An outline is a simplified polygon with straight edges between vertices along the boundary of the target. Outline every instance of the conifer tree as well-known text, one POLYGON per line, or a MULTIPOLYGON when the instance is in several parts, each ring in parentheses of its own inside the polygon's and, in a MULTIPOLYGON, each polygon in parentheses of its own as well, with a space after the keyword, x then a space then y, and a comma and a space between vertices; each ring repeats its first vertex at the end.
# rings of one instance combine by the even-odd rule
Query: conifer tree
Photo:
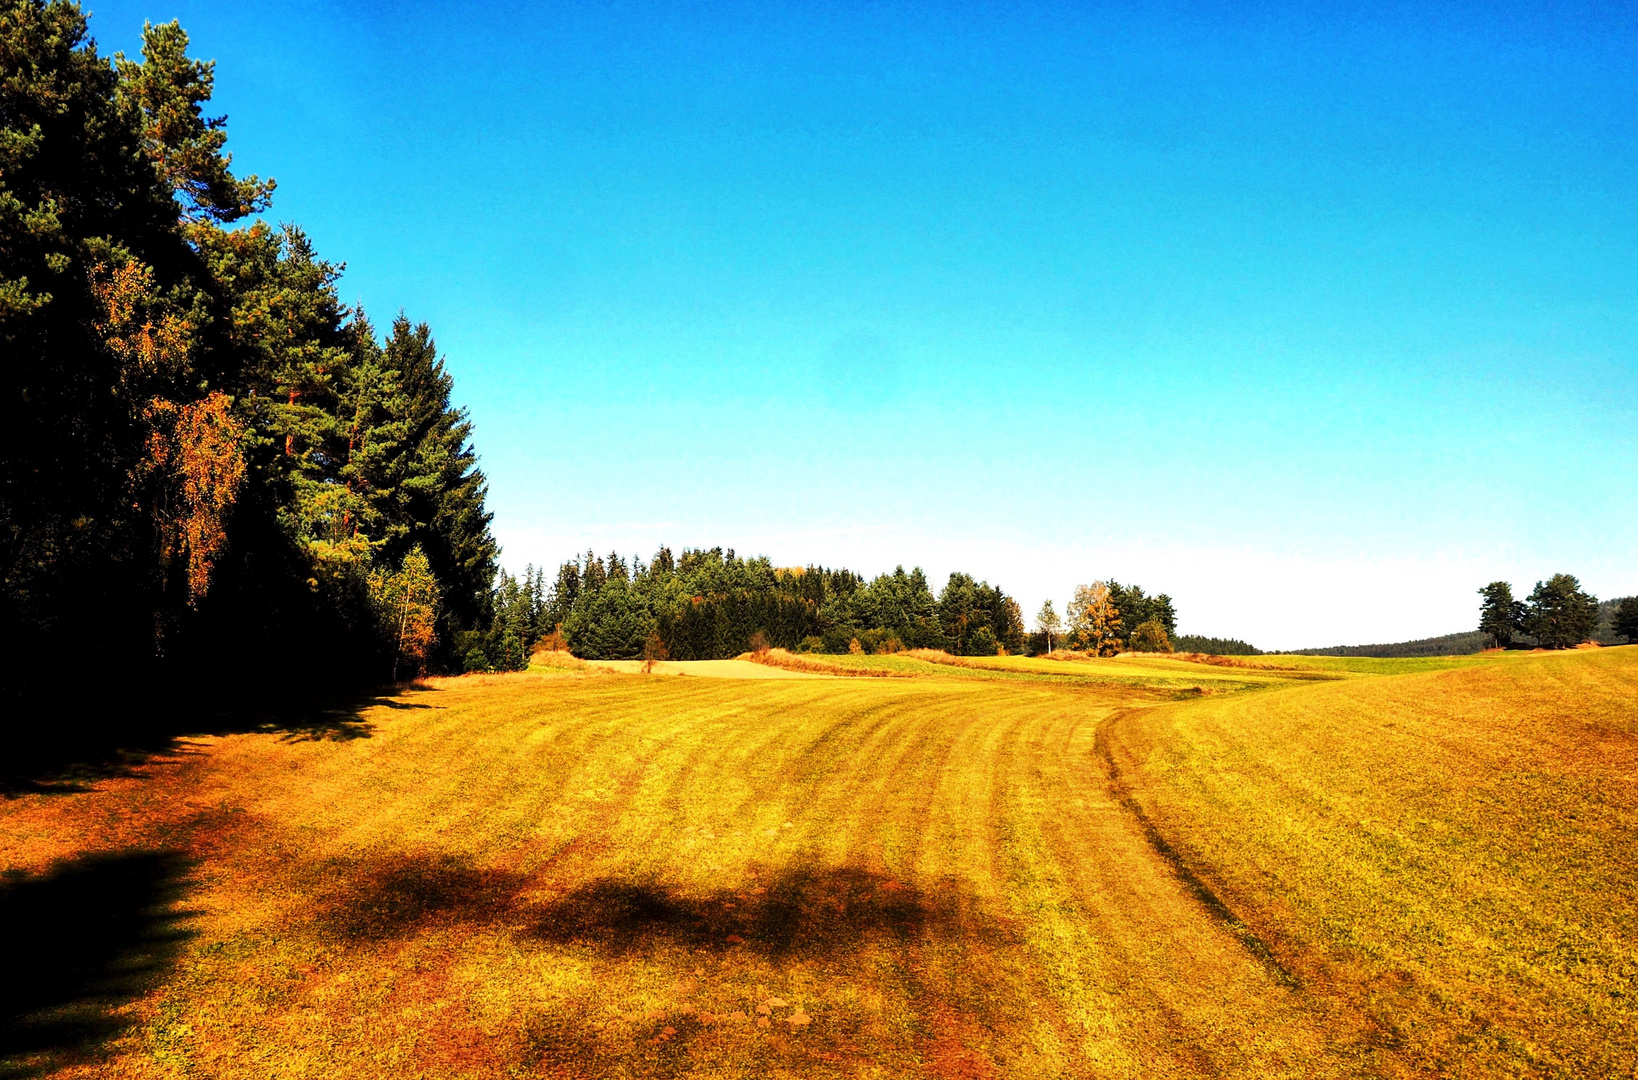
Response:
POLYGON ((1479 627, 1480 632, 1490 635, 1494 647, 1502 648, 1511 643, 1516 632, 1522 630, 1525 613, 1525 605, 1515 600, 1509 582, 1497 581, 1478 589, 1482 599, 1479 627))
POLYGON ((1545 582, 1538 582, 1527 602, 1524 620, 1525 630, 1547 648, 1566 648, 1590 639, 1597 622, 1597 599, 1580 589, 1579 582, 1572 574, 1554 574, 1545 582))
POLYGON ((1617 607, 1614 614, 1612 626, 1614 633, 1625 637, 1630 644, 1638 644, 1638 597, 1626 597, 1617 607))

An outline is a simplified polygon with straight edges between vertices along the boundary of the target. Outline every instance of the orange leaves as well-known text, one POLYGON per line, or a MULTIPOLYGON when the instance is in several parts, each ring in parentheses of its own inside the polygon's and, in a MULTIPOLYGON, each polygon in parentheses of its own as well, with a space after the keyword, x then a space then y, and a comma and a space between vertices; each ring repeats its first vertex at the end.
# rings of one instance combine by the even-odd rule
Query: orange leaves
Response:
POLYGON ((187 577, 190 601, 195 602, 207 591, 212 570, 226 540, 222 519, 235 498, 245 475, 245 462, 241 451, 244 429, 232 413, 228 396, 215 390, 200 401, 182 407, 175 431, 176 469, 180 476, 185 516, 181 523, 182 540, 187 554, 187 577))
POLYGON ((208 590, 211 573, 226 541, 223 520, 244 479, 243 427, 233 415, 230 398, 216 390, 197 401, 181 402, 177 390, 187 372, 196 327, 186 315, 167 310, 168 302, 157 290, 152 269, 133 259, 112 268, 99 263, 91 271, 91 288, 101 307, 97 328, 112 355, 120 362, 119 383, 131 402, 143 401, 140 418, 147 427, 146 458, 133 468, 133 481, 141 486, 158 477, 162 488, 148 491, 141 500, 151 506, 167 562, 184 559, 189 603, 196 603, 208 590))
POLYGON ((100 263, 91 270, 91 287, 102 309, 97 327, 109 349, 125 366, 120 380, 128 385, 139 376, 178 375, 187 363, 195 328, 189 319, 174 313, 158 311, 163 301, 156 295, 152 269, 140 262, 132 260, 111 269, 100 263))

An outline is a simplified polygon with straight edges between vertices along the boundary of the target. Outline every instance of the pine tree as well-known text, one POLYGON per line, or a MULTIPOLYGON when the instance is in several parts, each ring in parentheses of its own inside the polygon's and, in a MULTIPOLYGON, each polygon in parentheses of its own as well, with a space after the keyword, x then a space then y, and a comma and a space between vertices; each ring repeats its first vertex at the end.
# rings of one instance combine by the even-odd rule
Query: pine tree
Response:
POLYGON ((395 504, 400 522, 407 527, 407 542, 421 545, 444 590, 441 614, 448 624, 443 630, 448 639, 480 621, 495 574, 498 550, 489 529, 492 516, 485 507, 487 485, 470 442, 472 427, 464 409, 453 406, 450 397, 453 385, 425 323, 413 325, 400 313, 385 348, 385 366, 398 373, 400 389, 406 399, 407 453, 400 495, 395 504))
POLYGON ((1580 589, 1579 582, 1572 574, 1554 574, 1545 582, 1538 582, 1528 600, 1524 623, 1526 631, 1547 648, 1567 648, 1590 639, 1597 622, 1597 599, 1580 589))
POLYGON ((1522 630, 1525 613, 1525 605, 1515 600, 1509 582, 1496 581, 1478 590, 1483 599, 1478 630, 1491 636, 1493 647, 1504 647, 1511 643, 1516 632, 1522 630))
POLYGON ((212 97, 215 63, 193 60, 186 55, 189 37, 176 21, 162 25, 144 24, 141 63, 129 60, 121 53, 112 62, 119 75, 119 99, 141 112, 144 149, 158 171, 182 200, 182 215, 193 221, 231 222, 266 209, 275 185, 253 176, 238 180, 230 172, 232 156, 225 152, 225 117, 204 118, 202 107, 212 97))
POLYGON ((1614 614, 1612 626, 1614 633, 1625 637, 1630 644, 1638 644, 1638 597, 1628 597, 1621 601, 1614 614))

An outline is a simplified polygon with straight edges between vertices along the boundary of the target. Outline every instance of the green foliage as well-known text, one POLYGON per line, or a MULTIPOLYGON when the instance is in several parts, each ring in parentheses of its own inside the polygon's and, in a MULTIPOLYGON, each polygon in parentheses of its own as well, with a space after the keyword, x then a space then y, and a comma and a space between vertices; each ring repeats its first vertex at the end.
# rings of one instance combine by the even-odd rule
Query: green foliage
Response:
POLYGON ((1515 600, 1509 583, 1498 581, 1489 584, 1478 590, 1482 598, 1479 631, 1489 636, 1494 647, 1504 647, 1512 642, 1516 634, 1522 631, 1526 612, 1525 605, 1515 600))
POLYGON ((1139 586, 1125 586, 1111 579, 1107 584, 1110 600, 1119 615, 1121 625, 1127 628, 1133 628, 1150 621, 1157 622, 1169 638, 1176 635, 1176 616, 1173 602, 1168 595, 1162 594, 1151 597, 1139 586))
POLYGON ((754 648, 756 642, 791 650, 845 653, 856 639, 864 652, 926 647, 993 656, 1001 646, 1016 652, 1025 640, 1017 603, 997 588, 956 573, 936 598, 921 570, 899 567, 868 582, 846 569, 776 567, 765 557, 741 558, 732 549, 684 549, 679 557, 663 546, 649 562, 590 552, 561 566, 543 606, 545 624, 559 625, 574 654, 590 659, 634 659, 642 656, 650 633, 657 635, 671 660, 731 658, 754 648))
POLYGON ((1598 604, 1596 598, 1580 589, 1579 582, 1573 575, 1559 573, 1544 582, 1538 582, 1527 601, 1523 628, 1545 648, 1567 648, 1590 639, 1596 627, 1598 604))
POLYGON ((370 594, 385 635, 390 642, 392 658, 391 681, 396 682, 401 668, 407 667, 416 674, 425 674, 427 660, 436 639, 435 623, 439 594, 438 582, 424 553, 417 547, 407 553, 398 571, 376 570, 369 577, 370 594))
POLYGON ((1402 642, 1290 650, 1288 655, 1381 658, 1404 658, 1450 656, 1478 653, 1492 644, 1491 635, 1478 631, 1467 631, 1448 635, 1402 642))
POLYGON ((1174 650, 1181 652, 1189 652, 1228 656, 1235 655, 1262 655, 1263 651, 1242 640, 1198 635, 1178 635, 1172 639, 1174 650))
POLYGON ((1159 619, 1149 619, 1137 625, 1133 630, 1127 643, 1129 649, 1136 652, 1172 652, 1173 648, 1165 627, 1159 619))
POLYGON ((1614 612, 1611 625, 1614 634, 1623 637, 1629 643, 1638 644, 1638 597, 1630 597, 1622 599, 1614 612))
POLYGON ((1037 632, 1043 639, 1044 648, 1038 651, 1049 652, 1053 650, 1063 629, 1062 622, 1050 599, 1044 602, 1036 618, 1037 632))
POLYGON ((67 658, 97 654, 96 673, 110 691, 131 679, 171 678, 207 693, 212 672, 241 672, 245 655, 306 685, 379 679, 407 640, 379 620, 379 591, 424 564, 435 621, 421 636, 431 668, 457 667, 470 634, 489 635, 495 551, 467 419, 450 401, 451 382, 427 329, 399 316, 386 342, 336 294, 339 267, 319 257, 299 227, 227 226, 267 208, 272 183, 233 175, 223 119, 207 116, 214 67, 187 57, 188 38, 177 23, 145 27, 140 59, 102 59, 86 34, 85 16, 71 3, 13 0, 0 6, 0 382, 7 422, 0 429, 0 534, 7 544, 0 580, 6 694, 21 697, 61 676, 67 658))
POLYGON ((116 54, 113 64, 119 75, 119 101, 140 113, 144 149, 158 173, 182 199, 184 216, 192 220, 231 222, 267 208, 274 185, 253 176, 240 180, 230 174, 231 156, 225 152, 225 118, 204 118, 201 107, 212 98, 215 62, 200 62, 187 57, 188 36, 176 21, 159 26, 144 24, 141 63, 116 54))

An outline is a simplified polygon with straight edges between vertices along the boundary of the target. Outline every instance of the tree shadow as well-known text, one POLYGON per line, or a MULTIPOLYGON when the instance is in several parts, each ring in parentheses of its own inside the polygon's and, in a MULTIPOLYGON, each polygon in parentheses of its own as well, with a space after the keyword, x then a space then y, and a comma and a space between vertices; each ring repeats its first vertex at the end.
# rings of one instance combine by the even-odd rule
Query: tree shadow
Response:
POLYGON ((501 926, 522 937, 553 944, 581 944, 612 956, 685 947, 693 951, 750 952, 773 958, 817 959, 851 953, 867 940, 909 941, 959 936, 995 939, 1006 935, 994 921, 974 920, 962 892, 952 883, 927 889, 852 867, 785 869, 760 885, 698 893, 655 882, 612 876, 599 877, 552 899, 537 900, 527 876, 483 868, 449 855, 394 855, 327 863, 308 884, 314 920, 321 935, 336 944, 366 944, 409 938, 437 925, 501 926))
POLYGON ((142 994, 170 969, 181 946, 192 935, 182 924, 189 914, 174 907, 187 889, 190 863, 175 851, 88 855, 35 876, 9 876, 0 887, 0 1078, 39 1076, 75 1059, 85 1059, 128 1025, 118 1010, 142 994))
POLYGON ((0 798, 28 794, 68 794, 87 791, 101 780, 139 775, 137 766, 180 753, 179 740, 188 736, 271 732, 293 741, 346 741, 371 737, 373 726, 363 715, 376 706, 409 711, 438 707, 426 703, 397 701, 386 692, 254 694, 170 697, 154 702, 135 690, 127 700, 77 703, 49 708, 37 706, 10 720, 0 732, 4 745, 4 764, 0 764, 0 798))
POLYGON ((888 939, 907 941, 963 933, 954 889, 926 890, 860 869, 843 867, 823 869, 797 868, 781 872, 764 886, 691 895, 656 883, 610 878, 596 879, 528 912, 530 936, 546 942, 590 944, 600 952, 619 954, 684 947, 698 951, 747 951, 775 958, 818 959, 852 952, 868 940, 888 939))

